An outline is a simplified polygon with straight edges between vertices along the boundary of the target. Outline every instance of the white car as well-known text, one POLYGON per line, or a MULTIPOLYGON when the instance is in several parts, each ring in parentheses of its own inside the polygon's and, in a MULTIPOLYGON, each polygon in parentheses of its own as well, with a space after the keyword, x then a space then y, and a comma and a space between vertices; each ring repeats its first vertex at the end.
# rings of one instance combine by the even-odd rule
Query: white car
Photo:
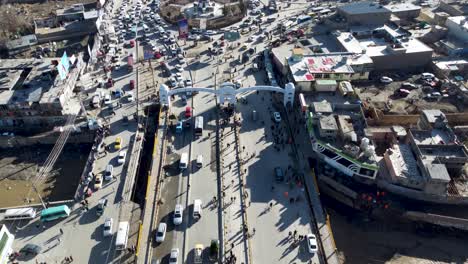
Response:
POLYGON ((191 80, 187 79, 186 81, 185 79, 185 87, 192 87, 192 85, 193 85, 191 80))
POLYGON ((106 218, 106 219, 103 226, 103 237, 112 236, 113 228, 113 219, 111 218, 106 218))
POLYGON ((393 82, 393 78, 392 80, 391 78, 386 76, 382 76, 380 79, 380 82, 386 84, 392 83, 393 82))
POLYGON ((166 223, 161 222, 158 227, 156 234, 156 239, 155 237, 156 242, 160 243, 164 241, 166 233, 167 227, 166 223))
POLYGON ((174 217, 173 221, 174 225, 180 225, 182 223, 183 219, 183 206, 180 204, 176 204, 174 212, 174 217))
POLYGON ((127 99, 129 103, 130 102, 133 102, 134 100, 134 96, 132 91, 131 91, 127 93, 128 95, 127 99))
POLYGON ((124 151, 120 151, 118 157, 118 164, 123 164, 125 163, 126 155, 127 151, 123 150, 124 151))
POLYGON ((309 234, 306 236, 307 242, 307 246, 309 253, 311 253, 313 254, 317 252, 318 251, 317 242, 316 238, 314 234, 309 234))
POLYGON ((182 74, 178 72, 178 73, 175 74, 176 81, 178 82, 183 81, 182 74))
POLYGON ((180 65, 176 65, 175 67, 178 72, 183 72, 183 67, 180 65))
POLYGON ((170 255, 169 264, 176 264, 178 263, 179 249, 177 248, 175 248, 171 250, 170 255))
POLYGON ((104 98, 104 104, 107 105, 111 104, 111 96, 110 94, 106 94, 104 98))
POLYGON ((422 73, 421 76, 421 77, 423 80, 434 79, 435 77, 435 75, 434 74, 425 72, 426 73, 422 73))
POLYGON ((281 121, 281 116, 279 112, 274 112, 273 115, 274 120, 276 123, 280 123, 281 121))

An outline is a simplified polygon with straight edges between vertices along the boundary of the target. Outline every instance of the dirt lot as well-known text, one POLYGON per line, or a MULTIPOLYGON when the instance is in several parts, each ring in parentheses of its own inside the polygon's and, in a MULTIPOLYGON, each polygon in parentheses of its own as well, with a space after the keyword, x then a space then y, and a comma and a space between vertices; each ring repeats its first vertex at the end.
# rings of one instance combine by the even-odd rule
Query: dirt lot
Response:
POLYGON ((443 230, 432 232, 423 231, 420 229, 416 229, 415 225, 411 223, 406 223, 391 221, 393 219, 365 222, 362 215, 356 215, 348 210, 336 205, 332 202, 328 202, 327 210, 330 216, 330 220, 333 231, 334 237, 342 262, 348 264, 375 264, 373 263, 408 264, 445 263, 468 263, 468 257, 466 250, 468 243, 466 237, 466 233, 460 232, 447 232, 443 230))
POLYGON ((385 85, 377 81, 370 81, 367 83, 358 84, 354 86, 362 101, 370 104, 371 105, 388 113, 397 114, 418 114, 420 110, 429 109, 440 109, 448 113, 453 113, 460 112, 462 109, 457 106, 456 99, 454 96, 442 99, 440 101, 425 99, 424 98, 426 94, 440 91, 436 88, 431 88, 428 86, 423 86, 419 78, 419 74, 404 76, 399 78, 391 75, 390 76, 395 81, 390 84, 385 85), (412 92, 406 97, 396 96, 394 95, 395 91, 399 89, 404 82, 409 82, 415 84, 418 88, 410 91, 412 92))
MULTIPOLYGON (((52 149, 52 145, 41 145, 28 147, 11 149, 0 152, 0 191, 0 208, 22 205, 26 204, 26 198, 29 197, 34 204, 39 202, 36 194, 32 191, 30 178, 31 179, 35 176, 39 166, 43 164, 52 149)), ((79 182, 79 178, 89 153, 91 145, 82 144, 78 146, 74 145, 66 145, 63 150, 48 178, 41 184, 37 186, 40 193, 45 201, 56 201, 68 199, 72 199, 79 182)))

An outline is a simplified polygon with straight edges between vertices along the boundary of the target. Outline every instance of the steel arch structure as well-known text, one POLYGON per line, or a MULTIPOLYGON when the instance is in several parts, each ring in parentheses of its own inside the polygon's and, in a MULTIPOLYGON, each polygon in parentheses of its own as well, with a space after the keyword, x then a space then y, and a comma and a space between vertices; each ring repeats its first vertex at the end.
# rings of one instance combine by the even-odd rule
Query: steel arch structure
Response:
POLYGON ((248 87, 237 89, 234 83, 226 82, 221 84, 219 89, 216 90, 209 88, 190 87, 170 90, 166 85, 162 84, 161 83, 159 92, 160 104, 164 106, 171 107, 171 103, 170 96, 180 93, 193 92, 205 92, 214 94, 218 97, 220 105, 226 102, 233 104, 237 104, 237 95, 240 94, 251 91, 264 91, 279 92, 284 94, 283 103, 285 107, 289 102, 291 106, 294 104, 295 87, 293 83, 287 83, 284 88, 272 86, 264 86, 266 85, 258 86, 248 87))

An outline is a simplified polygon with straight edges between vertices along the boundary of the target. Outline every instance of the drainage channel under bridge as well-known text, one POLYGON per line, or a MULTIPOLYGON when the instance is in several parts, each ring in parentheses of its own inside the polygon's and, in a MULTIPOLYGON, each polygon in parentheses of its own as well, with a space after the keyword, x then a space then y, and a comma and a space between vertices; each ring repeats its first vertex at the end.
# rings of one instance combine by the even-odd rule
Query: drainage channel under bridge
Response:
POLYGON ((140 152, 139 163, 137 173, 136 185, 133 191, 132 196, 132 201, 139 204, 142 207, 144 207, 145 198, 145 194, 147 186, 148 174, 151 169, 152 161, 152 153, 154 145, 155 138, 155 134, 158 128, 159 113, 160 107, 159 105, 153 105, 149 106, 145 109, 146 119, 144 123, 145 133, 144 132, 145 137, 142 146, 142 151, 140 152))

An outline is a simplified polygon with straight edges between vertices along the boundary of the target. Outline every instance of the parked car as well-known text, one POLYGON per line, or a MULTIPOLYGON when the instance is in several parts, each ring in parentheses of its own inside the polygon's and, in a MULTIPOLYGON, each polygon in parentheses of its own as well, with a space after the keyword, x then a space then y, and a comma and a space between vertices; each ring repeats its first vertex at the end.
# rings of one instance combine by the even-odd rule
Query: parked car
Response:
POLYGON ((111 218, 106 218, 106 219, 103 226, 103 237, 112 236, 113 231, 113 219, 111 218))
POLYGON ((315 254, 318 250, 317 244, 317 240, 314 234, 309 234, 306 236, 307 242, 307 246, 309 253, 315 254))
POLYGON ((131 91, 126 94, 128 95, 127 98, 128 102, 133 102, 134 100, 134 96, 132 91, 131 91))
POLYGON ((182 223, 183 219, 183 206, 180 204, 176 204, 174 212, 174 216, 173 221, 174 225, 180 225, 182 223))
POLYGON ((19 250, 19 254, 20 253, 27 255, 31 255, 35 256, 41 253, 42 249, 41 247, 35 244, 27 243, 24 247, 19 250))
POLYGON ((101 174, 97 174, 95 177, 94 184, 94 189, 98 190, 99 189, 102 187, 102 176, 101 174))
POLYGON ((178 264, 179 250, 178 248, 173 248, 170 253, 169 264, 178 264))
POLYGON ((421 79, 426 80, 430 79, 428 80, 430 80, 436 77, 435 76, 434 74, 425 72, 426 73, 422 73, 421 75, 421 79))
POLYGON ((417 89, 417 86, 414 84, 409 82, 405 82, 401 84, 401 88, 409 90, 417 89))
POLYGON ((107 207, 107 204, 108 200, 106 199, 100 199, 98 202, 97 206, 96 207, 96 214, 99 216, 103 215, 104 212, 106 207, 107 207))
POLYGON ((156 242, 160 243, 164 241, 167 229, 167 224, 163 222, 160 222, 158 226, 155 239, 156 241, 156 242))
POLYGON ((106 169, 104 174, 104 178, 107 182, 108 181, 113 179, 113 165, 109 164, 106 167, 106 169))
POLYGON ((391 78, 386 76, 382 76, 380 79, 380 82, 386 84, 392 83, 393 82, 393 78, 392 80, 391 78))
POLYGON ((120 150, 122 146, 122 139, 121 137, 117 137, 115 141, 115 142, 114 146, 115 150, 120 150))
POLYGON ((188 87, 192 87, 192 85, 193 85, 191 80, 187 79, 186 81, 185 79, 185 86, 188 87))
POLYGON ((123 164, 125 163, 126 155, 127 151, 123 150, 124 151, 120 151, 118 157, 118 164, 123 164))

